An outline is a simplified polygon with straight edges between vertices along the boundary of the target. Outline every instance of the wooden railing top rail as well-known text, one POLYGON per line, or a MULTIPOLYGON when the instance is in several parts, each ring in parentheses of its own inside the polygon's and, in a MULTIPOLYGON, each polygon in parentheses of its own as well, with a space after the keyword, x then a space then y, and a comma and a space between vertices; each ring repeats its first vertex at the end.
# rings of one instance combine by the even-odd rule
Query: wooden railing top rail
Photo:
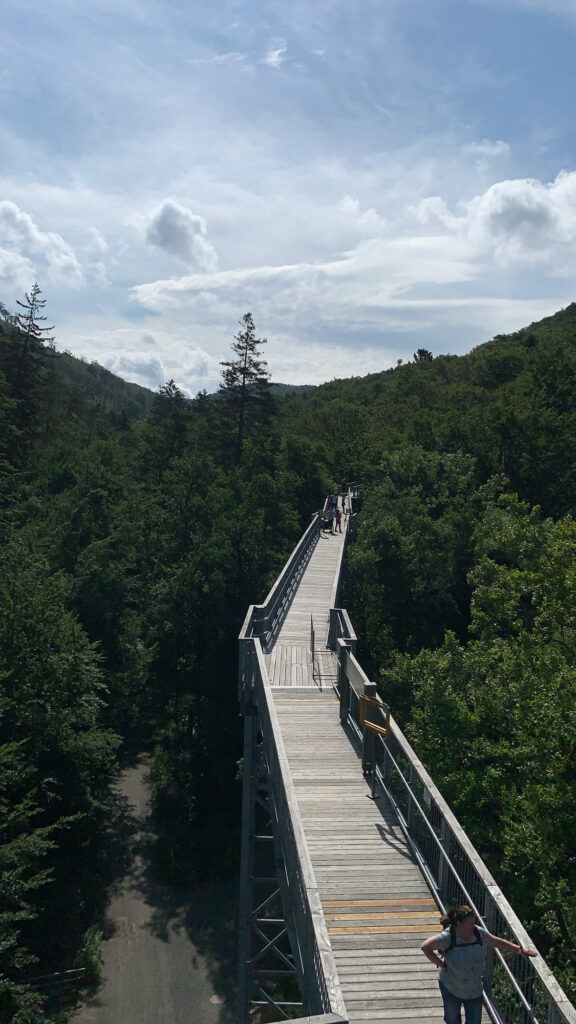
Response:
POLYGON ((292 585, 303 561, 316 540, 320 530, 321 518, 322 513, 319 511, 313 514, 311 522, 290 555, 271 589, 262 604, 249 606, 239 637, 241 641, 251 636, 262 636, 265 643, 269 640, 275 628, 277 620, 290 594, 292 585))
POLYGON ((343 670, 355 692, 358 697, 364 693, 364 686, 371 681, 368 677, 354 655, 351 650, 347 649, 346 645, 350 642, 349 638, 339 638, 337 642, 337 647, 343 670))
MULTIPOLYGON (((393 717, 390 715, 389 736, 378 740, 403 779, 403 784, 408 792, 408 802, 417 809, 424 821, 429 822, 430 808, 434 808, 435 817, 442 823, 442 829, 452 834, 459 848, 457 867, 450 863, 444 851, 442 840, 437 837, 430 822, 429 827, 440 858, 445 857, 450 869, 466 895, 469 891, 467 879, 474 874, 474 885, 481 888, 492 909, 492 913, 497 913, 516 941, 529 948, 535 945, 434 782, 393 717), (408 768, 408 774, 402 774, 397 764, 399 753, 408 768)), ((548 1004, 548 1020, 557 1019, 576 1024, 576 1011, 544 960, 539 957, 523 963, 523 970, 534 971, 548 1004)), ((358 700, 365 691, 366 684, 373 686, 342 638, 338 642, 341 670, 354 696, 354 706, 358 707, 358 700)), ((350 706, 348 719, 360 738, 362 733, 357 716, 350 706)), ((423 868, 440 899, 440 892, 426 864, 426 857, 419 853, 423 868)), ((527 1001, 520 996, 528 1019, 536 1022, 539 1018, 527 1001)), ((486 909, 472 898, 465 898, 474 907, 482 919, 486 909)), ((386 787, 384 776, 380 768, 375 768, 379 783, 386 787)), ((512 971, 506 963, 504 967, 513 985, 517 985, 512 971)), ((411 828, 408 821, 403 823, 410 840, 411 828)), ((418 837, 414 841, 415 853, 419 856, 418 837)))
POLYGON ((300 563, 302 557, 309 545, 310 541, 318 530, 321 511, 317 511, 312 516, 311 522, 290 555, 271 589, 263 602, 264 607, 271 607, 277 599, 277 595, 282 589, 300 563))
MULTIPOLYGON (((424 791, 428 794, 458 842, 466 857, 473 866, 477 876, 482 882, 515 938, 524 947, 531 948, 534 943, 452 811, 400 728, 391 715, 390 720, 390 733, 396 742, 409 763, 413 773, 419 780, 424 791)), ((576 1011, 543 958, 530 959, 529 965, 538 977, 551 1002, 556 1006, 566 1021, 576 1024, 576 1011)))
MULTIPOLYGON (((304 560, 320 530, 322 513, 317 511, 262 605, 250 606, 240 634, 241 650, 240 683, 241 700, 257 702, 271 769, 270 780, 283 822, 283 839, 287 846, 287 872, 292 871, 300 901, 295 910, 306 945, 304 986, 311 994, 310 1007, 317 1015, 300 1018, 298 1024, 347 1024, 346 1013, 320 900, 304 834, 265 663, 262 645, 272 634, 291 595, 291 589, 304 560)), ((532 940, 396 722, 390 717, 388 735, 375 738, 379 754, 373 757, 372 774, 389 796, 409 842, 440 905, 456 890, 444 887, 447 874, 491 929, 502 926, 523 946, 533 946, 532 940), (427 859, 433 855, 435 866, 427 859)), ((508 982, 518 995, 518 1009, 501 1015, 495 1002, 488 1003, 494 1021, 520 1020, 534 1024, 576 1024, 576 1011, 542 958, 521 961, 524 975, 510 967, 498 951, 500 976, 498 983, 506 998, 508 982)), ((353 653, 356 637, 345 609, 330 608, 330 647, 338 652, 340 693, 346 693, 346 707, 341 706, 341 719, 349 722, 361 739, 358 698, 375 689, 353 653)))
MULTIPOLYGON (((345 552, 346 543, 344 543, 341 548, 334 576, 330 600, 330 608, 336 607, 342 568, 345 552)), ((350 517, 347 516, 342 518, 344 519, 344 528, 345 542, 349 531, 350 521, 350 517)))
POLYGON ((254 637, 253 641, 258 667, 255 678, 254 697, 257 701, 264 743, 272 760, 270 781, 279 815, 280 826, 286 828, 283 838, 294 838, 285 853, 289 861, 286 868, 298 871, 300 884, 298 889, 307 906, 293 909, 297 915, 299 910, 305 912, 306 920, 295 921, 306 935, 313 934, 314 949, 309 952, 306 966, 315 979, 320 971, 316 989, 310 977, 304 979, 311 1005, 330 1012, 308 1018, 311 1024, 347 1023, 346 1012, 319 893, 310 858, 272 691, 269 682, 260 639, 254 637), (328 1000, 327 1005, 317 1005, 328 1000))

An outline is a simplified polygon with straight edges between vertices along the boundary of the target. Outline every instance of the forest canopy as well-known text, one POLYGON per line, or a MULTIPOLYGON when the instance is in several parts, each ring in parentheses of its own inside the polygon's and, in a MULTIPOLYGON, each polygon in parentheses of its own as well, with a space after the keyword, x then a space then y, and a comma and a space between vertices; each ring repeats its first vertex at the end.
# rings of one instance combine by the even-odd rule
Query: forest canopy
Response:
POLYGON ((0 777, 0 916, 0 1018, 27 1023, 49 1019, 44 992, 31 979, 77 965, 85 934, 100 918, 99 892, 109 878, 106 838, 117 813, 109 785, 126 750, 150 749, 163 870, 183 881, 236 868, 239 800, 236 763, 241 755, 236 698, 236 639, 247 607, 267 591, 297 539, 335 480, 362 480, 364 497, 356 541, 349 549, 345 597, 360 639, 360 657, 568 992, 576 992, 575 712, 576 424, 576 305, 552 317, 455 358, 418 350, 413 362, 379 373, 294 392, 271 387, 252 316, 245 314, 223 374, 222 394, 188 400, 172 380, 151 395, 61 353, 4 309, 0 319, 0 777), (242 376, 243 356, 255 378, 242 376))

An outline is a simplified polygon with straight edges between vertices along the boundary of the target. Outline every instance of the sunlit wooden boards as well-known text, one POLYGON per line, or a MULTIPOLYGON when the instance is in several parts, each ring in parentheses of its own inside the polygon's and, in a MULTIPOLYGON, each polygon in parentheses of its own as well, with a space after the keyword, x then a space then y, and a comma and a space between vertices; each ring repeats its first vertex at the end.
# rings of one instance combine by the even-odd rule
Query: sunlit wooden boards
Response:
POLYGON ((433 1024, 444 1019, 435 970, 419 950, 422 940, 440 929, 440 915, 393 812, 383 796, 374 802, 361 770, 360 757, 347 732, 340 725, 338 704, 331 685, 337 669, 335 657, 326 647, 330 606, 343 543, 342 534, 320 536, 273 645, 266 653, 266 664, 310 859, 324 914, 350 1024, 405 1024, 417 1020, 433 1024), (317 635, 314 677, 309 646, 311 613, 317 635))
POLYGON ((326 648, 329 624, 329 608, 339 567, 344 540, 344 534, 321 534, 304 573, 299 582, 274 643, 266 650, 265 659, 269 681, 272 686, 293 687, 307 686, 330 687, 336 678, 337 665, 335 655, 326 648), (311 652, 311 616, 314 623, 316 638, 314 673, 311 652))
POLYGON ((334 584, 338 571, 344 540, 344 534, 321 534, 316 545, 303 575, 300 580, 289 609, 282 624, 278 638, 279 643, 310 643, 311 615, 314 621, 318 646, 325 647, 328 632, 330 603, 334 584))
POLYGON ((439 930, 439 912, 392 811, 382 796, 377 802, 370 799, 370 789, 361 772, 360 758, 345 730, 340 726, 337 701, 333 694, 295 688, 275 691, 275 702, 310 857, 323 909, 350 1023, 392 1024, 414 1019, 439 1022, 444 1018, 434 969, 418 948, 425 937, 439 930))

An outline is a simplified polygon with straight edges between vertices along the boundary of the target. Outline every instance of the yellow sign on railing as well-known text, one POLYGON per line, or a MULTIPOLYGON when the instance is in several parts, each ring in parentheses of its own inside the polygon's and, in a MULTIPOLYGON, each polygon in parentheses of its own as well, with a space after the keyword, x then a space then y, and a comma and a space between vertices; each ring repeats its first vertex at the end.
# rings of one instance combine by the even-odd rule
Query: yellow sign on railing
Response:
POLYGON ((388 705, 383 703, 378 697, 372 697, 363 694, 359 696, 359 723, 362 728, 366 728, 381 735, 385 736, 389 733, 390 719, 390 710, 388 705), (366 718, 366 704, 374 705, 385 718, 385 725, 380 725, 366 718))

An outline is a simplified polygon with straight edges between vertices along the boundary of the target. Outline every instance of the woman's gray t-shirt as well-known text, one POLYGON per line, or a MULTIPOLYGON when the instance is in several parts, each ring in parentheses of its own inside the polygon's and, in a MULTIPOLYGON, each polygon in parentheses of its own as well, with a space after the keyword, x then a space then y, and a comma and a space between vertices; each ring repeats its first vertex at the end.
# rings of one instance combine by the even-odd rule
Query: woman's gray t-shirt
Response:
MULTIPOLYGON (((462 999, 476 998, 482 995, 483 987, 482 981, 484 969, 485 955, 485 945, 492 945, 490 934, 483 927, 477 926, 476 930, 479 935, 480 942, 474 941, 465 944, 456 934, 456 943, 446 955, 446 967, 439 969, 439 979, 446 988, 456 997, 462 999)), ((448 928, 434 937, 434 949, 445 952, 449 948, 451 941, 450 929, 448 928)))

